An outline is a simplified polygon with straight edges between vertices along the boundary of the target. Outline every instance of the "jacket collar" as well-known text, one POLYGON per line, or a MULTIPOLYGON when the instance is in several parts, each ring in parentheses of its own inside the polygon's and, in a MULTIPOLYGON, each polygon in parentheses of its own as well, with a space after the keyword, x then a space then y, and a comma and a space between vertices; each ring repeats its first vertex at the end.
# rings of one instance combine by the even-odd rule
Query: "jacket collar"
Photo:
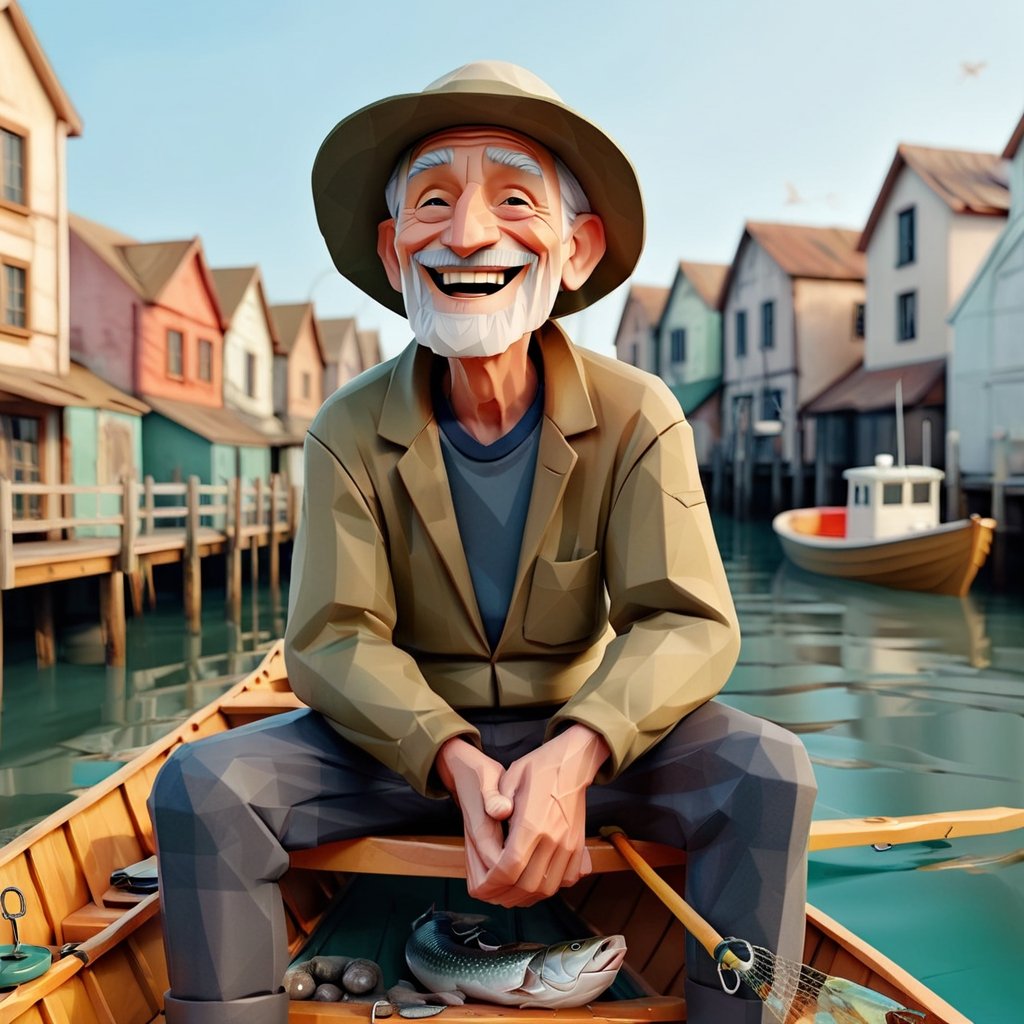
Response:
MULTIPOLYGON (((584 371, 575 348, 559 325, 549 320, 536 333, 543 357, 545 380, 545 414, 565 438, 596 427, 597 422, 587 389, 584 371)), ((379 436, 407 448, 433 418, 430 388, 430 369, 435 356, 430 350, 413 341, 402 352, 395 363, 378 426, 379 436)))

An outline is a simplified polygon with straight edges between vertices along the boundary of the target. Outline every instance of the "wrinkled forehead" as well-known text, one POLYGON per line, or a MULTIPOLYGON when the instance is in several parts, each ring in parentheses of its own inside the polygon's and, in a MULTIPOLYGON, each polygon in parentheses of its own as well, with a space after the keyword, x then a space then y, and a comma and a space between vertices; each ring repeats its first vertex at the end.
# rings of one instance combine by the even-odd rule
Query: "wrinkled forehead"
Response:
POLYGON ((462 126, 438 132, 423 139, 414 145, 410 153, 410 162, 413 163, 424 154, 447 150, 483 147, 487 149, 498 149, 522 154, 532 159, 545 172, 554 170, 554 157, 547 148, 532 138, 510 130, 486 126, 462 126))

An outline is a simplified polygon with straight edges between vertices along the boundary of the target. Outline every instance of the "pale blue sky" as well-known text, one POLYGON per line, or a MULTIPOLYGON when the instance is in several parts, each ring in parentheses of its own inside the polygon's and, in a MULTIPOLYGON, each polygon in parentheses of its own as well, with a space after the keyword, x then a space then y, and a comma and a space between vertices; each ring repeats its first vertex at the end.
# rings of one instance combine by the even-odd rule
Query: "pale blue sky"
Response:
MULTIPOLYGON (((68 145, 70 208, 148 242, 200 234, 212 266, 260 263, 272 303, 314 299, 321 317, 357 315, 362 326, 381 328, 386 355, 395 353, 409 337, 406 325, 335 274, 314 219, 308 179, 322 137, 346 114, 386 95, 417 90, 444 72, 474 59, 504 59, 527 66, 618 141, 636 165, 648 208, 647 244, 634 280, 668 286, 679 258, 729 263, 747 218, 862 227, 899 141, 1001 152, 1024 108, 1024 3, 1019 0, 764 0, 584 2, 445 3, 248 0, 22 0, 22 6, 84 121, 84 135, 68 145), (806 202, 786 205, 786 182, 792 182, 806 202), (977 76, 964 76, 960 62, 987 63, 977 76)), ((623 287, 569 323, 577 340, 609 354, 625 295, 623 287)))

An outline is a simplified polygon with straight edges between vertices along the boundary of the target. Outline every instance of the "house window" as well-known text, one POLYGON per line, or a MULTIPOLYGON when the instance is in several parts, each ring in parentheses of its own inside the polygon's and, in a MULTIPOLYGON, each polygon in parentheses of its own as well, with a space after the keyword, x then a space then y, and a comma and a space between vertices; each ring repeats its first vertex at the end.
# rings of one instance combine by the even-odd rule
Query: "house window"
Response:
POLYGON ((783 400, 783 394, 782 390, 765 388, 762 392, 762 409, 761 418, 765 420, 781 420, 782 416, 783 400))
POLYGON ((183 374, 183 336, 181 332, 169 329, 167 333, 167 376, 182 378, 183 374))
POLYGON ((910 207, 898 213, 898 241, 897 266, 902 266, 915 262, 916 243, 915 207, 910 207))
POLYGON ((200 339, 198 345, 198 376, 200 380, 207 382, 211 382, 213 378, 213 344, 208 340, 200 339))
POLYGON ((774 348, 774 301, 768 301, 761 304, 761 349, 770 349, 774 348))
POLYGON ((256 396, 256 357, 254 353, 246 353, 245 372, 245 381, 246 395, 251 398, 256 396))
POLYGON ((745 357, 747 350, 747 315, 745 310, 737 310, 735 316, 735 324, 736 334, 735 351, 737 357, 745 357))
POLYGON ((311 396, 311 390, 312 378, 310 372, 303 372, 302 377, 302 397, 308 400, 311 396))
POLYGON ((898 295, 897 300, 898 305, 897 312, 897 340, 901 342, 914 340, 916 336, 916 292, 907 292, 898 295))
POLYGON ((883 486, 883 492, 882 499, 884 505, 897 505, 902 504, 903 487, 902 483, 885 483, 883 486))
POLYGON ((7 128, 0 128, 0 142, 2 142, 2 160, 0 160, 0 197, 7 202, 21 206, 26 206, 25 155, 25 137, 7 128))
MULTIPOLYGON (((15 483, 36 483, 41 480, 40 421, 36 418, 16 416, 0 416, 0 474, 6 475, 15 483)), ((41 495, 13 495, 13 509, 15 517, 19 519, 33 518, 38 519, 42 517, 41 495)))
POLYGON ((854 334, 855 338, 863 339, 865 337, 866 325, 866 307, 865 303, 856 303, 854 311, 854 334))
POLYGON ((2 277, 0 277, 0 303, 3 313, 2 325, 27 331, 28 323, 28 271, 26 266, 5 260, 2 265, 2 277))
POLYGON ((686 362, 686 330, 683 328, 676 328, 671 331, 670 337, 671 345, 671 361, 674 365, 686 362))
POLYGON ((915 504, 930 504, 930 493, 931 485, 927 482, 917 482, 912 484, 912 502, 915 504))

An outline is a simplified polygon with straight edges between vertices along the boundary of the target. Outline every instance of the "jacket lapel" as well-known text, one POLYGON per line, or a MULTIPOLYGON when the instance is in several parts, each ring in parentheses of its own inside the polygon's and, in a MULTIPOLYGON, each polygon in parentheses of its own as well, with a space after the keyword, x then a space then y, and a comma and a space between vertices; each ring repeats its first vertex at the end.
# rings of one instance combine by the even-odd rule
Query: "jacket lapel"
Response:
POLYGON ((433 421, 419 433, 398 463, 397 468, 413 507, 439 555, 484 649, 489 649, 458 527, 440 445, 437 425, 433 421))

